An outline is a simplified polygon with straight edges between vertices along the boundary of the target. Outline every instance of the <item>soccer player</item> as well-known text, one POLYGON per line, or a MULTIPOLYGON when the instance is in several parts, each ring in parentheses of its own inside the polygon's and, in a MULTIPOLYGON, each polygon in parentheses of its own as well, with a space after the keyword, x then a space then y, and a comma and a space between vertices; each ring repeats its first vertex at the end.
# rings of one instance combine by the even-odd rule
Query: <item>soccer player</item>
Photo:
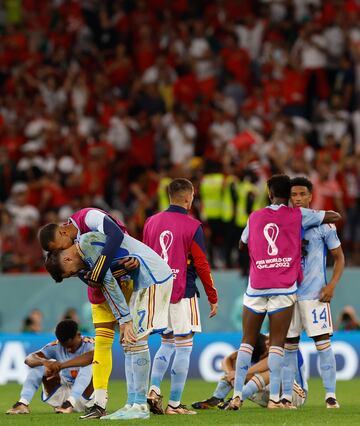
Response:
MULTIPOLYGON (((297 293, 297 301, 295 305, 291 324, 286 338, 283 375, 283 389, 282 402, 286 404, 291 402, 290 384, 293 379, 296 366, 296 354, 299 344, 301 331, 305 329, 308 336, 314 339, 319 358, 320 372, 326 392, 325 399, 327 408, 340 408, 335 395, 336 381, 336 363, 329 336, 333 333, 330 305, 337 284, 343 272, 345 264, 344 256, 339 239, 337 235, 336 228, 333 224, 325 224, 307 230, 304 235, 305 251, 302 261, 304 277, 297 293), (327 284, 326 271, 326 253, 328 249, 334 259, 333 273, 329 282, 327 284)), ((300 207, 309 208, 312 197, 313 184, 307 178, 298 177, 291 180, 291 202, 294 207, 300 207)))
POLYGON ((193 202, 194 190, 192 183, 186 179, 175 179, 168 186, 170 205, 168 209, 149 218, 145 223, 143 237, 144 242, 162 256, 172 269, 174 276, 174 282, 169 311, 169 325, 162 335, 161 345, 156 354, 152 368, 151 383, 148 399, 151 411, 156 414, 164 414, 160 386, 165 373, 169 365, 171 356, 175 352, 171 368, 171 381, 170 398, 165 414, 196 414, 196 412, 188 409, 180 402, 188 373, 194 333, 201 331, 199 311, 197 298, 199 294, 195 281, 197 273, 203 284, 210 306, 210 318, 217 314, 217 292, 214 286, 209 265, 205 252, 204 236, 201 222, 189 216, 188 212, 193 202))
POLYGON ((285 175, 274 175, 268 181, 268 192, 271 202, 270 206, 253 212, 249 217, 248 224, 241 237, 240 247, 248 243, 250 259, 250 273, 248 286, 244 298, 243 329, 243 338, 240 346, 236 364, 236 373, 233 397, 227 408, 231 410, 236 410, 240 408, 243 397, 242 393, 247 371, 250 366, 251 358, 254 346, 266 313, 269 313, 270 329, 270 342, 268 362, 270 373, 270 397, 268 405, 269 409, 285 408, 280 399, 281 370, 283 365, 284 343, 291 320, 294 304, 296 299, 297 283, 302 281, 301 258, 301 240, 302 228, 307 229, 325 223, 333 222, 339 219, 340 215, 334 212, 316 211, 308 209, 287 207, 290 195, 290 178, 285 175))
MULTIPOLYGON (((106 235, 106 242, 94 266, 93 270, 79 277, 88 284, 88 298, 91 304, 93 321, 95 329, 95 349, 93 369, 93 380, 95 392, 94 408, 87 413, 88 418, 99 417, 105 413, 108 384, 112 368, 112 354, 111 349, 114 338, 114 330, 117 322, 107 304, 106 299, 100 286, 96 286, 96 281, 101 282, 106 271, 107 271, 122 238, 122 234, 126 232, 126 227, 121 221, 114 218, 102 210, 94 208, 84 208, 70 216, 68 223, 60 226, 52 223, 45 226, 40 230, 39 237, 42 248, 47 251, 57 250, 69 248, 81 235, 91 231, 99 231, 106 235)), ((138 267, 138 260, 128 259, 124 264, 124 270, 122 274, 118 271, 118 279, 125 295, 129 298, 132 286, 126 271, 138 267)))
POLYGON ((7 414, 29 414, 30 410, 29 405, 38 388, 42 384, 42 400, 54 408, 56 413, 70 413, 74 411, 81 412, 93 404, 93 396, 92 373, 91 363, 93 358, 94 340, 88 337, 82 337, 79 332, 77 322, 70 320, 63 320, 56 327, 55 334, 58 340, 48 344, 38 351, 27 356, 25 362, 31 369, 27 376, 22 388, 19 401, 16 402, 12 408, 7 411, 7 414), (51 362, 50 360, 55 360, 63 364, 60 374, 55 374, 50 380, 45 375, 45 371, 51 362), (83 367, 76 367, 79 356, 88 361, 83 362, 83 367))
MULTIPOLYGON (((252 364, 247 373, 246 380, 246 384, 243 389, 243 400, 248 399, 261 406, 266 407, 269 400, 269 385, 268 350, 268 339, 265 335, 260 334, 253 351, 252 358, 252 364)), ((229 392, 233 389, 235 374, 236 361, 238 353, 234 352, 224 358, 222 363, 224 375, 219 381, 212 397, 206 400, 196 402, 192 404, 193 408, 198 409, 207 409, 215 407, 225 409, 230 401, 224 402, 224 401, 229 392)), ((298 354, 298 360, 296 374, 296 382, 293 383, 292 392, 295 406, 300 406, 304 404, 306 399, 308 387, 304 375, 304 365, 302 355, 299 349, 298 354)))
MULTIPOLYGON (((150 368, 150 357, 147 339, 150 333, 166 329, 168 322, 168 309, 172 288, 173 275, 168 265, 152 250, 144 244, 128 235, 123 234, 123 240, 119 246, 109 271, 107 271, 102 288, 108 303, 104 308, 120 323, 120 336, 125 345, 125 366, 128 389, 128 400, 126 406, 104 419, 124 420, 140 418, 144 419, 149 418, 149 412, 146 402, 150 368), (129 307, 114 277, 122 270, 119 261, 130 256, 137 258, 140 263, 140 267, 131 272, 134 285, 134 291, 131 297, 129 307)), ((90 232, 81 236, 77 243, 65 250, 53 251, 46 262, 47 269, 56 281, 78 274, 82 270, 91 270, 99 255, 107 238, 99 232, 90 232)))

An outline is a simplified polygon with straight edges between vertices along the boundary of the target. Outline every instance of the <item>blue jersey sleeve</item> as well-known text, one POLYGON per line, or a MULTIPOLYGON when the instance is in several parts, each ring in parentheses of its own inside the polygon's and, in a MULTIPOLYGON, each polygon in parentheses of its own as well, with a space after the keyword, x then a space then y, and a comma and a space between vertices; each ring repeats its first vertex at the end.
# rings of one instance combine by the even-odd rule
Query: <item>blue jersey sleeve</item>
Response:
POLYGON ((341 244, 341 243, 338 237, 336 228, 334 224, 324 224, 322 227, 323 234, 324 240, 328 249, 331 250, 338 248, 341 244))
POLYGON ((318 210, 320 211, 304 208, 300 208, 302 216, 302 225, 305 230, 311 228, 311 227, 320 226, 322 223, 324 219, 325 215, 325 211, 321 210, 318 210))
POLYGON ((41 348, 39 352, 43 353, 46 358, 49 359, 57 359, 57 349, 59 344, 58 341, 54 341, 54 342, 49 343, 42 348, 41 348))

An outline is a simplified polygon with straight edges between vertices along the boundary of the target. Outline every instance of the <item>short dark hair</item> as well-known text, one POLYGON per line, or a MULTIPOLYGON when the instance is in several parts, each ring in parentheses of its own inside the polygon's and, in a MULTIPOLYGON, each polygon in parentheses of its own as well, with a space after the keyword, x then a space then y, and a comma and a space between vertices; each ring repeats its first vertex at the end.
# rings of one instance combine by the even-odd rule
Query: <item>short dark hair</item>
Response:
POLYGON ((68 319, 67 319, 58 323, 55 330, 55 334, 60 343, 64 343, 68 341, 69 339, 73 339, 76 335, 78 331, 78 325, 75 321, 68 319))
POLYGON ((284 174, 275 174, 277 175, 273 175, 267 182, 267 185, 272 195, 276 197, 286 199, 288 200, 290 197, 291 185, 291 181, 290 177, 284 174))
POLYGON ((58 227, 58 225, 54 223, 50 223, 41 228, 40 232, 39 233, 39 237, 40 243, 44 251, 50 251, 49 244, 55 241, 55 234, 56 230, 58 227))
POLYGON ((302 186, 306 187, 309 191, 311 194, 313 190, 313 185, 311 181, 305 177, 296 177, 292 179, 291 180, 291 187, 296 186, 302 186))
POLYGON ((51 277, 58 283, 62 282, 63 278, 63 270, 61 265, 60 258, 61 250, 55 250, 53 251, 48 253, 45 263, 46 270, 50 273, 51 277))
POLYGON ((267 336, 261 333, 258 336, 253 352, 251 360, 252 363, 256 363, 262 359, 262 358, 266 353, 267 348, 266 347, 266 342, 267 336))
POLYGON ((170 198, 176 197, 180 192, 185 192, 189 191, 189 192, 193 191, 193 185, 190 180, 183 178, 178 178, 176 179, 175 179, 169 184, 168 189, 168 193, 170 198))

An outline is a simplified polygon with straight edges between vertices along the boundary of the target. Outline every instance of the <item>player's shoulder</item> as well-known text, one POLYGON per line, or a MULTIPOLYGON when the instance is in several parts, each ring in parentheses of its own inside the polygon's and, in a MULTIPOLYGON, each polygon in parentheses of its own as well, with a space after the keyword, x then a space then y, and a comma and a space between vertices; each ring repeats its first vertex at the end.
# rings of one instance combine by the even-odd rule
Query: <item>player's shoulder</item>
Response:
POLYGON ((327 224, 322 224, 319 226, 319 230, 325 235, 326 235, 330 233, 335 233, 337 232, 337 228, 336 228, 335 224, 331 223, 325 223, 327 224))
POLYGON ((103 234, 99 232, 93 231, 91 231, 81 235, 79 239, 80 246, 87 245, 87 244, 94 245, 94 243, 101 242, 103 242, 106 238, 107 237, 103 234))
POLYGON ((57 340, 55 340, 50 342, 45 346, 49 347, 53 347, 59 345, 59 341, 57 340))

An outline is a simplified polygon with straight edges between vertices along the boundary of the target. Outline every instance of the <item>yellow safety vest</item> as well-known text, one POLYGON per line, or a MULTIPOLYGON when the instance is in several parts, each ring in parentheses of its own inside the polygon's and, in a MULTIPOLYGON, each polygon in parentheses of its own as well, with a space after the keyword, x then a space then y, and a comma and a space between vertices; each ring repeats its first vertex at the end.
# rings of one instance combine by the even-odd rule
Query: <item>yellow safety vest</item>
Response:
POLYGON ((235 176, 230 175, 225 178, 222 197, 222 220, 227 223, 232 221, 234 217, 235 211, 235 207, 231 189, 233 184, 235 184, 237 179, 235 176))
POLYGON ((168 185, 171 183, 172 179, 168 177, 164 177, 160 179, 160 180, 157 192, 158 198, 158 207, 159 211, 163 211, 167 209, 170 205, 168 193, 168 185))
POLYGON ((224 175, 221 173, 213 173, 211 174, 205 174, 200 184, 200 193, 202 204, 202 216, 204 220, 215 219, 222 219, 222 197, 224 181, 224 175))
POLYGON ((235 224, 239 227, 243 228, 246 226, 249 215, 247 207, 248 196, 250 192, 254 192, 255 196, 254 206, 253 204, 252 211, 257 209, 256 203, 258 191, 257 187, 252 183, 245 180, 237 183, 236 187, 237 199, 236 211, 235 220, 235 224))

